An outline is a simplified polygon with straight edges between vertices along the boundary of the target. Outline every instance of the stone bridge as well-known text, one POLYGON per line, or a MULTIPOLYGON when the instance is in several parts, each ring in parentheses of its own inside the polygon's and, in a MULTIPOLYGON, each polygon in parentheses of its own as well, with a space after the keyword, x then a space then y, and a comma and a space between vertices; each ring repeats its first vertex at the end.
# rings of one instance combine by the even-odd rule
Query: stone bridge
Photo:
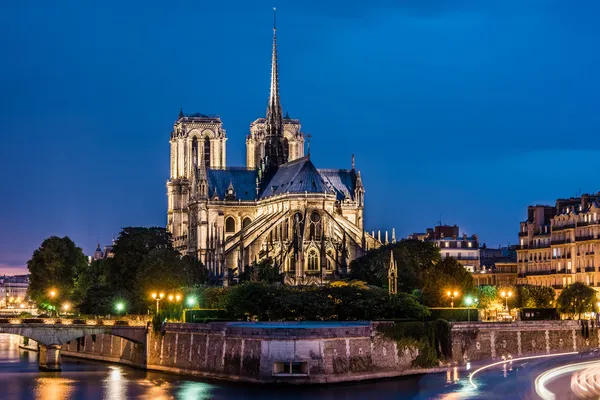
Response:
POLYGON ((145 345, 147 332, 147 322, 142 320, 136 321, 92 320, 76 320, 47 318, 43 319, 32 318, 28 319, 0 319, 0 333, 19 335, 36 341, 39 346, 39 369, 50 371, 61 371, 61 365, 60 349, 62 345, 82 337, 103 334, 108 334, 126 339, 135 343, 145 345))

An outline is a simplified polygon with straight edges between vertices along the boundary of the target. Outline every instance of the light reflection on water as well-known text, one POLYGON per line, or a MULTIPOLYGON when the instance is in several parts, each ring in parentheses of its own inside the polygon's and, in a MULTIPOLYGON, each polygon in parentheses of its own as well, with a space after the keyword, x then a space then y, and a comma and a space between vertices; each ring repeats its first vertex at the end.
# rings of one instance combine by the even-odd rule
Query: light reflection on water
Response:
POLYGON ((446 372, 371 383, 310 387, 304 386, 292 387, 250 385, 200 381, 190 377, 143 371, 124 366, 67 358, 63 358, 63 372, 38 372, 37 353, 18 349, 19 337, 0 333, 0 399, 39 400, 99 399, 118 400, 132 399, 155 400, 172 400, 244 399, 337 400, 344 399, 353 400, 375 398, 382 400, 403 399, 435 399, 450 400, 468 398, 477 394, 468 383, 468 371, 461 371, 455 367, 450 367, 446 372))

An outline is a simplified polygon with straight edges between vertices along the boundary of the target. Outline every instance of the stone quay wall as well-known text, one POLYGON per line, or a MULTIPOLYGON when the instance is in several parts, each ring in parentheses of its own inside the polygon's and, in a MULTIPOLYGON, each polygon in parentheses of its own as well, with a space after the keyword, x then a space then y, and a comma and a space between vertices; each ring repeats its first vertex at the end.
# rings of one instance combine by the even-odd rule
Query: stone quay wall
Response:
POLYGON ((254 324, 232 324, 218 323, 202 324, 168 323, 159 334, 149 329, 146 348, 124 339, 107 335, 97 335, 94 341, 90 336, 63 346, 62 355, 127 364, 147 369, 218 379, 262 383, 318 383, 352 381, 398 376, 409 373, 416 352, 404 351, 398 352, 396 343, 378 335, 372 323, 357 324, 305 327, 299 328, 293 324, 276 323, 276 327, 261 327, 254 324))
MULTIPOLYGON (((289 383, 294 384, 356 381, 440 370, 417 370, 412 367, 412 362, 418 353, 412 349, 398 351, 397 343, 377 334, 375 322, 341 324, 308 324, 302 327, 292 323, 261 324, 241 323, 216 323, 202 324, 168 323, 156 334, 149 327, 144 345, 118 337, 104 334, 77 339, 61 347, 61 355, 125 364, 140 368, 208 378, 260 383, 289 383)), ((452 363, 462 365, 468 362, 499 360, 503 358, 589 350, 600 346, 600 330, 590 326, 583 330, 580 321, 524 321, 508 323, 452 323, 451 338, 452 363)), ((35 347, 35 343, 30 339, 29 347, 35 347)))
POLYGON ((451 341, 453 361, 463 364, 469 361, 497 360, 510 357, 515 358, 523 356, 592 350, 599 347, 600 339, 600 330, 584 321, 586 328, 582 329, 581 321, 559 320, 557 321, 522 321, 507 323, 453 323, 451 341))

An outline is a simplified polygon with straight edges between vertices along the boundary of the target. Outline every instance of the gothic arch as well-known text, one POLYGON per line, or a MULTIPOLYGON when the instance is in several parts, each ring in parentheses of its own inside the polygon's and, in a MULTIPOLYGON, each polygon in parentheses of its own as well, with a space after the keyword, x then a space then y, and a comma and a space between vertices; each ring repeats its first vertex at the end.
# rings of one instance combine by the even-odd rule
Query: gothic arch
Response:
POLYGON ((236 231, 236 224, 235 220, 232 216, 228 216, 225 220, 225 233, 235 233, 236 231))
POLYGON ((252 221, 253 220, 249 217, 247 216, 243 218, 242 223, 242 227, 245 228, 249 226, 252 221))

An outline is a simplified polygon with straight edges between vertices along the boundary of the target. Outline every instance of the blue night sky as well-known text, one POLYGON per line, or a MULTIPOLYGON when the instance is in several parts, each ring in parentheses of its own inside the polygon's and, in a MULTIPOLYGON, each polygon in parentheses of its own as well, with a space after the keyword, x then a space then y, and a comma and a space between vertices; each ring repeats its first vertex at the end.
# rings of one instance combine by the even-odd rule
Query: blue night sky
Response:
POLYGON ((553 203, 556 198, 600 190, 597 178, 600 76, 600 26, 597 22, 600 6, 596 1, 536 1, 424 0, 319 1, 238 1, 140 2, 5 2, 0 7, 0 134, 0 177, 3 187, 0 203, 0 273, 19 272, 43 239, 51 235, 69 236, 90 255, 98 238, 104 246, 124 225, 166 226, 166 183, 169 171, 169 135, 179 110, 221 115, 228 135, 227 160, 229 166, 245 164, 245 138, 251 121, 264 115, 268 96, 273 6, 277 6, 281 92, 284 111, 301 120, 304 132, 312 133, 311 158, 319 168, 350 168, 352 152, 366 184, 366 229, 396 229, 399 238, 433 225, 441 219, 493 246, 516 242, 519 221, 525 218, 527 204, 553 203))

